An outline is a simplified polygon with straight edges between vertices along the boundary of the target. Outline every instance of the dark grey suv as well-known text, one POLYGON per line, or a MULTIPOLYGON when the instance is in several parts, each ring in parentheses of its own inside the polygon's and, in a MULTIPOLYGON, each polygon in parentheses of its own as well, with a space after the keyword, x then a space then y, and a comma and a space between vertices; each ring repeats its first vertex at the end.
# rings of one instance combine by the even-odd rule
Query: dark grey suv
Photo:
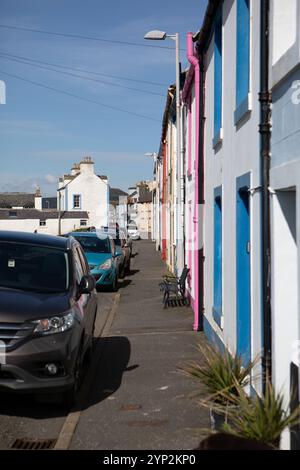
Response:
POLYGON ((94 277, 90 275, 88 264, 80 244, 73 237, 65 238, 29 233, 0 231, 0 389, 5 390, 37 393, 46 392, 62 392, 65 401, 70 406, 76 395, 81 381, 84 357, 91 351, 93 343, 93 332, 97 309, 97 300, 94 277))

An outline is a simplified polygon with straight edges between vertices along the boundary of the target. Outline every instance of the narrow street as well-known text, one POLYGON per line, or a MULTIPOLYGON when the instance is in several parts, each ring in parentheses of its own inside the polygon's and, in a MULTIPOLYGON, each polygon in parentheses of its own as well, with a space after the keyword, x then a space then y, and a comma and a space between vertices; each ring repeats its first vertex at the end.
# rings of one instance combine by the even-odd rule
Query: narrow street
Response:
POLYGON ((152 243, 148 241, 135 242, 131 274, 121 281, 118 293, 102 292, 98 294, 100 307, 96 325, 94 358, 87 371, 77 405, 69 414, 58 405, 37 403, 29 396, 1 395, 0 438, 1 449, 10 449, 16 439, 55 439, 57 449, 164 449, 177 450, 194 449, 209 426, 208 411, 199 407, 195 395, 199 385, 179 373, 179 367, 191 360, 199 358, 196 349, 197 340, 204 341, 203 335, 192 331, 193 318, 191 309, 184 307, 173 307, 163 310, 162 295, 158 287, 164 267, 152 243))

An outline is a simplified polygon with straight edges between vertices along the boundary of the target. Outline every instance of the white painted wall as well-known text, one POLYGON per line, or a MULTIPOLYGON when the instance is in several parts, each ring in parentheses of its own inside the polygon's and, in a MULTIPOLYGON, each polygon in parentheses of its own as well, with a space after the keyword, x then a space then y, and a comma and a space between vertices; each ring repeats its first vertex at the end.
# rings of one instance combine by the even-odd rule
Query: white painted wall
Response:
MULTIPOLYGON (((34 232, 36 229, 38 233, 43 233, 51 235, 58 235, 58 219, 48 219, 46 222, 46 226, 40 226, 39 223, 40 219, 8 219, 4 220, 0 220, 0 230, 10 230, 15 231, 34 232)), ((75 229, 80 228, 80 219, 61 219, 61 228, 62 234, 70 232, 75 229)))
POLYGON ((273 66, 296 42, 297 26, 297 0, 273 0, 273 7, 272 11, 273 19, 274 37, 272 55, 272 62, 273 66))
POLYGON ((271 0, 271 23, 270 46, 271 50, 270 59, 270 78, 272 87, 277 85, 280 81, 286 77, 287 72, 292 70, 299 63, 300 57, 300 34, 299 30, 300 22, 300 4, 299 0, 271 0))
MULTIPOLYGON (((297 341, 299 340, 298 323, 298 273, 296 221, 296 191, 284 191, 272 196, 272 300, 272 330, 273 336, 272 340, 273 348, 273 379, 277 390, 284 394, 285 400, 285 407, 289 408, 290 392, 290 366, 297 347, 297 341)), ((289 449, 289 436, 286 432, 282 444, 282 448, 289 449)))
MULTIPOLYGON (((236 66, 235 62, 236 52, 236 2, 232 0, 225 0, 223 14, 223 121, 223 141, 220 149, 215 151, 212 144, 214 128, 214 74, 213 39, 206 55, 206 113, 204 178, 205 194, 204 223, 204 251, 205 261, 204 268, 205 316, 211 327, 231 351, 235 351, 237 342, 236 305, 236 178, 250 172, 252 189, 260 186, 260 136, 258 130, 260 115, 259 103, 257 99, 260 87, 260 51, 258 39, 260 34, 260 3, 252 0, 251 5, 251 35, 253 39, 251 50, 251 90, 253 98, 251 114, 237 128, 234 123, 234 113, 236 105, 236 66), (222 184, 223 229, 223 331, 215 322, 212 315, 213 302, 214 256, 214 239, 213 235, 214 219, 214 189, 222 184)), ((251 295, 252 335, 252 358, 261 352, 262 345, 261 330, 261 240, 260 207, 261 200, 260 190, 252 192, 251 201, 251 295)))
POLYGON ((67 184, 66 189, 62 193, 62 202, 65 201, 64 209, 71 211, 87 211, 89 215, 89 224, 98 228, 108 225, 109 186, 108 185, 108 181, 101 180, 94 172, 94 165, 90 163, 80 163, 80 174, 74 179, 67 184), (81 208, 77 209, 73 207, 73 195, 77 194, 81 196, 81 208))
MULTIPOLYGON (((286 404, 289 402, 290 396, 289 392, 290 372, 289 366, 293 356, 293 347, 300 338, 300 281, 299 277, 300 269, 300 256, 298 247, 300 242, 300 104, 293 100, 294 86, 300 79, 300 2, 282 2, 283 18, 282 23, 276 14, 279 8, 278 1, 272 0, 271 29, 271 43, 272 57, 276 56, 276 46, 282 42, 285 46, 281 51, 281 57, 275 62, 270 62, 270 72, 272 80, 273 107, 272 112, 272 152, 270 178, 270 185, 272 189, 271 203, 272 217, 271 231, 272 241, 272 313, 273 335, 273 366, 274 380, 278 391, 283 390, 286 404), (295 200, 290 195, 291 188, 295 190, 295 200), (290 45, 291 39, 295 35, 294 42, 290 45), (290 47, 286 46, 288 40, 290 47)), ((283 441, 283 448, 289 448, 289 435, 285 433, 283 441)), ((299 366, 299 353, 294 355, 295 364, 299 366)))
POLYGON ((186 263, 190 271, 189 273, 187 287, 192 299, 195 299, 195 283, 198 278, 197 273, 195 273, 195 258, 194 253, 196 249, 197 251, 194 215, 195 199, 197 199, 198 195, 195 190, 195 182, 196 178, 195 169, 195 158, 199 158, 196 154, 196 134, 198 131, 196 128, 196 110, 195 87, 194 82, 191 87, 191 121, 190 125, 187 117, 186 119, 186 166, 185 170, 186 190, 186 200, 185 223, 186 253, 186 263), (191 174, 188 176, 188 160, 190 157, 192 162, 191 167, 191 174))

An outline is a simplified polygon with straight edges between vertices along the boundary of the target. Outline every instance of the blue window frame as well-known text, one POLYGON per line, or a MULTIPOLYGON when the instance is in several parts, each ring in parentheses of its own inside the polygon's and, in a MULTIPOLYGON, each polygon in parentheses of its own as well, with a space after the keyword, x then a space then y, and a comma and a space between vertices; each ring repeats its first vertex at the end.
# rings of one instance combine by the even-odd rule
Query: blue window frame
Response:
POLYGON ((222 187, 217 187, 214 192, 214 295, 213 318, 221 328, 222 310, 222 187))
POLYGON ((222 33, 222 8, 220 8, 217 13, 215 21, 214 36, 214 146, 217 144, 221 137, 222 119, 222 54, 223 56, 222 49, 223 44, 222 33))
POLYGON ((248 110, 248 99, 250 80, 250 0, 237 0, 237 17, 236 32, 237 30, 236 39, 237 43, 236 48, 236 106, 235 121, 237 122, 248 110))

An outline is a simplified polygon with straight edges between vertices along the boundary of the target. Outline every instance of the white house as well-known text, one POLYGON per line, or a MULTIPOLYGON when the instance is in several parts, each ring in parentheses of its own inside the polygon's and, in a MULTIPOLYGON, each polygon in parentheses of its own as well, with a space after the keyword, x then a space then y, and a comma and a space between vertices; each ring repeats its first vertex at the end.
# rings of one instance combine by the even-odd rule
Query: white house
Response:
MULTIPOLYGON (((260 137, 258 129, 260 121, 260 105, 258 99, 260 88, 260 3, 255 0, 226 0, 222 2, 210 1, 203 26, 196 38, 198 53, 203 57, 205 80, 204 166, 204 330, 210 339, 225 346, 232 352, 237 351, 243 358, 245 362, 261 354, 262 346, 261 237, 261 182, 260 137)), ((259 392, 261 383, 253 381, 251 386, 259 392)))
POLYGON ((59 223, 60 225, 62 234, 68 233, 76 229, 84 227, 88 225, 88 213, 83 211, 77 212, 73 211, 63 212, 59 215, 58 211, 52 210, 22 209, 14 209, 10 210, 4 209, 0 209, 0 230, 6 230, 42 233, 52 235, 58 235, 59 231, 59 223))
POLYGON ((108 225, 109 193, 108 177, 95 174, 94 163, 90 157, 86 157, 78 164, 74 164, 70 174, 66 175, 59 179, 58 194, 58 208, 62 211, 72 211, 76 212, 85 211, 88 213, 89 221, 89 225, 98 228, 108 225))
POLYGON ((153 182, 149 181, 140 181, 133 187, 129 188, 130 191, 128 199, 128 218, 135 221, 140 233, 141 238, 148 239, 152 232, 152 222, 153 210, 152 206, 153 190, 153 182))
POLYGON ((23 193, 0 193, 0 230, 7 230, 31 232, 35 232, 56 235, 60 232, 67 233, 75 229, 81 228, 89 225, 88 218, 88 213, 85 211, 62 211, 60 212, 56 209, 42 209, 42 197, 39 189, 37 189, 35 194, 23 193))
MULTIPOLYGON (((296 0, 271 0, 271 11, 270 60, 269 68, 272 97, 272 147, 270 177, 271 219, 271 236, 272 248, 271 255, 272 277, 271 299, 272 311, 272 345, 273 379, 277 389, 284 392, 287 406, 291 400, 299 402, 300 319, 300 197, 300 2, 296 0), (298 397, 291 397, 291 388, 298 392, 298 397)), ((291 448, 299 448, 299 437, 291 434, 291 448)), ((287 437, 284 443, 289 446, 287 437)))

